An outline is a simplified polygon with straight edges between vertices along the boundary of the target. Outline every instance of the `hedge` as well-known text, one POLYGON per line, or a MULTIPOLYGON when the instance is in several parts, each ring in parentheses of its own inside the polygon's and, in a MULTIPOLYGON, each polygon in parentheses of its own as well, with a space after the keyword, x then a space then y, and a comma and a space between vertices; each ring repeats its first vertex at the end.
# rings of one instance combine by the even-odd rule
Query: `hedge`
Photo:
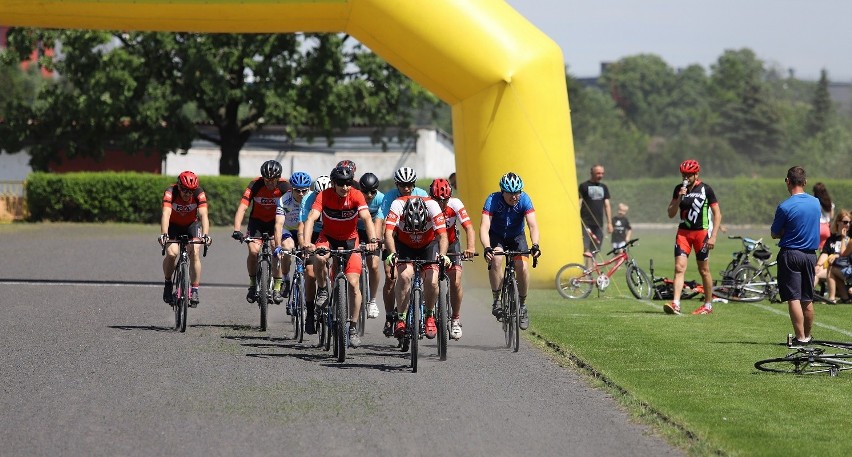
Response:
MULTIPOLYGON (((32 173, 27 179, 25 186, 31 221, 108 222, 159 223, 162 195, 166 187, 175 181, 175 177, 151 174, 116 172, 87 172, 62 174, 32 173)), ((745 224, 770 225, 777 204, 788 196, 782 175, 776 179, 750 179, 744 178, 722 179, 707 178, 719 199, 725 224, 745 224)), ((632 180, 604 181, 610 188, 614 213, 618 203, 623 202, 631 206, 628 215, 631 222, 670 223, 665 210, 678 179, 637 179, 632 180)), ((230 176, 200 176, 200 182, 208 197, 211 224, 219 226, 231 225, 239 199, 250 179, 230 176)), ((838 180, 824 180, 838 209, 852 207, 852 183, 838 180)), ((417 184, 426 190, 431 180, 419 180, 417 184)), ((382 188, 390 188, 392 184, 389 180, 383 182, 382 188)), ((538 207, 540 212, 553 209, 538 207)), ((816 180, 811 180, 808 191, 816 180)))

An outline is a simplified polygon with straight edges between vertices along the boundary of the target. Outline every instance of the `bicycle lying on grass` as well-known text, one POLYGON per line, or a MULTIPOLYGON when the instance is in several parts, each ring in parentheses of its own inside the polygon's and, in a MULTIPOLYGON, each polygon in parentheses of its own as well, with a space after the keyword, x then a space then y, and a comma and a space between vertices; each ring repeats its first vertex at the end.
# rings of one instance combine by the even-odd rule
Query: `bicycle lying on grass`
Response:
MULTIPOLYGON (((674 297, 674 280, 664 277, 658 277, 654 275, 654 262, 651 258, 649 272, 653 282, 653 299, 658 300, 672 300, 674 297)), ((681 295, 681 299, 690 299, 700 295, 704 295, 704 288, 702 284, 694 280, 684 281, 681 295)))
POLYGON ((164 257, 168 245, 173 244, 179 244, 179 253, 176 267, 173 273, 172 278, 173 290, 171 302, 175 315, 175 330, 182 332, 186 332, 188 308, 190 304, 191 287, 189 265, 189 258, 187 246, 197 244, 204 244, 203 256, 206 256, 208 249, 207 243, 202 239, 190 239, 188 235, 180 235, 175 239, 168 240, 163 244, 162 251, 164 257))
POLYGON ((820 341, 814 340, 800 347, 794 347, 791 334, 788 338, 788 347, 795 350, 784 357, 767 359, 759 361, 754 364, 755 368, 762 371, 782 373, 792 373, 801 375, 818 374, 827 374, 831 376, 837 376, 840 371, 852 370, 852 343, 848 342, 820 341), (850 352, 827 353, 825 348, 839 349, 850 352))
POLYGON ((597 287, 599 294, 604 291, 610 286, 612 277, 623 264, 627 264, 626 271, 627 285, 632 294, 638 299, 650 299, 652 295, 652 282, 648 275, 639 267, 635 259, 629 255, 629 250, 639 239, 634 239, 627 242, 626 246, 608 251, 607 256, 614 255, 609 259, 602 262, 595 261, 595 255, 600 251, 594 251, 590 254, 594 265, 590 268, 578 263, 570 263, 562 267, 556 275, 556 289, 562 297, 572 299, 587 298, 593 287, 597 287))
POLYGON ((769 269, 777 264, 777 261, 763 262, 758 268, 750 264, 742 265, 735 270, 730 277, 722 279, 721 285, 714 286, 712 295, 732 301, 745 302, 756 302, 767 299, 773 302, 780 302, 778 295, 778 281, 769 269))

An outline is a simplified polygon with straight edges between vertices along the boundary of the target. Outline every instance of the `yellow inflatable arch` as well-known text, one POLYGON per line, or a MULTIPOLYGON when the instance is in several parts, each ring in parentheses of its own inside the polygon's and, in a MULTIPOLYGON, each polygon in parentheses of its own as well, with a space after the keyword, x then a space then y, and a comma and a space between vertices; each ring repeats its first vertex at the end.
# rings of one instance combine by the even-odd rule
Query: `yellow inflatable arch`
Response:
POLYGON ((532 277, 537 286, 550 286, 558 268, 570 261, 578 261, 582 254, 575 166, 562 53, 558 46, 502 0, 267 0, 1 0, 0 11, 1 25, 52 28, 250 33, 344 32, 353 36, 412 79, 452 106, 457 173, 460 195, 474 218, 477 235, 480 209, 488 193, 498 190, 498 179, 510 170, 520 174, 537 210, 543 256, 532 277))

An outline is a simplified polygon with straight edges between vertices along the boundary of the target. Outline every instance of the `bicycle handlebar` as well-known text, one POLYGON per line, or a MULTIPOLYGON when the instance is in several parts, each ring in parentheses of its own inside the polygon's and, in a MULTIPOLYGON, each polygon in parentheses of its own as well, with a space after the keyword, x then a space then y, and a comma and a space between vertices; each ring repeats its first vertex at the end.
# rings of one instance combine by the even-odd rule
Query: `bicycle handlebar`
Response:
POLYGON ((167 246, 171 244, 183 244, 181 243, 190 244, 204 244, 203 257, 206 257, 207 252, 209 247, 203 239, 193 238, 191 240, 182 236, 176 239, 169 239, 163 244, 162 248, 161 255, 164 256, 166 251, 167 246))
MULTIPOLYGON (((499 255, 515 257, 514 256, 532 255, 532 250, 527 250, 525 251, 492 251, 491 254, 494 255, 499 255)), ((533 256, 533 268, 537 268, 537 263, 538 257, 533 256)), ((489 263, 488 268, 490 270, 492 265, 489 263)))

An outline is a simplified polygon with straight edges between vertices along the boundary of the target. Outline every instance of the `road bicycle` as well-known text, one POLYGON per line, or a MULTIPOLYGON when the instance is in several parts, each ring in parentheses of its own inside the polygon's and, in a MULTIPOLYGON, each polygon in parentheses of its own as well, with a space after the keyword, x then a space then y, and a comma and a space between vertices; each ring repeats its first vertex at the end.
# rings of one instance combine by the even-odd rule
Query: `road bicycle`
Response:
POLYGON ((627 242, 624 247, 611 250, 605 255, 614 257, 600 263, 594 258, 599 251, 594 251, 589 255, 593 263, 591 268, 579 263, 570 263, 562 267, 557 273, 555 282, 557 290, 562 297, 570 299, 587 298, 594 286, 598 289, 598 296, 611 285, 611 278, 622 265, 626 264, 626 276, 628 288, 637 299, 650 299, 652 295, 652 282, 648 275, 639 267, 635 259, 629 254, 629 250, 639 239, 634 239, 627 242))
MULTIPOLYGON (((452 313, 450 297, 450 286, 448 273, 449 269, 441 268, 441 272, 439 278, 439 293, 441 297, 437 303, 435 313, 438 332, 438 346, 439 360, 444 361, 447 359, 449 336, 451 332, 452 322, 452 313)), ((446 255, 451 258, 460 258, 465 262, 472 262, 473 258, 463 259, 464 253, 447 253, 446 255)), ((480 255, 477 253, 473 253, 474 257, 480 255)))
POLYGON ((348 281, 345 274, 345 268, 346 262, 350 255, 363 253, 362 247, 351 249, 329 249, 324 247, 316 249, 315 254, 321 256, 328 254, 333 258, 326 263, 329 273, 327 277, 331 278, 332 271, 336 272, 332 281, 330 300, 331 305, 316 306, 318 315, 317 319, 324 327, 320 332, 320 343, 325 345, 325 350, 333 349, 333 354, 339 364, 346 360, 346 352, 349 345, 349 314, 350 316, 348 281))
POLYGON ((790 373, 802 375, 819 374, 827 374, 832 377, 837 376, 839 372, 852 369, 852 343, 847 342, 819 341, 814 340, 801 347, 794 347, 792 339, 794 335, 789 335, 787 346, 795 350, 784 357, 766 359, 754 363, 755 368, 762 371, 782 373, 790 373), (829 353, 825 348, 840 349, 848 352, 829 353))
POLYGON ((291 257, 294 265, 290 288, 290 295, 286 304, 288 312, 291 317, 291 321, 294 331, 294 338, 300 343, 304 342, 305 328, 306 305, 305 292, 305 252, 301 249, 295 249, 290 251, 284 250, 278 251, 282 255, 287 255, 291 257))
POLYGON ((192 239, 187 235, 180 235, 173 239, 169 239, 163 244, 162 251, 162 255, 165 256, 167 246, 171 244, 179 244, 179 254, 177 258, 177 264, 172 276, 173 291, 170 303, 173 309, 175 317, 175 330, 182 332, 186 332, 188 309, 190 306, 191 284, 189 266, 189 258, 187 245, 204 244, 203 254, 206 258, 208 247, 204 240, 198 239, 192 239))
POLYGON ((733 257, 725 269, 720 272, 720 276, 723 280, 733 278, 734 272, 742 266, 752 264, 752 259, 759 268, 771 257, 772 253, 762 241, 762 238, 755 240, 747 237, 737 236, 728 236, 729 239, 738 239, 742 240, 742 249, 731 254, 733 257))
MULTIPOLYGON (((446 276, 442 259, 430 260, 397 258, 395 264, 412 264, 414 269, 412 283, 409 292, 408 306, 406 316, 406 332, 400 340, 400 347, 403 352, 410 351, 410 366, 415 374, 418 369, 419 341, 425 334, 425 321, 424 316, 426 307, 423 286, 422 272, 424 267, 428 265, 439 265, 439 278, 446 276)), ((438 302, 436 306, 436 311, 446 313, 448 308, 448 280, 439 280, 438 302)), ((444 354, 446 354, 446 341, 443 347, 444 354)), ((439 354, 441 350, 441 342, 439 338, 439 354)), ((438 323, 439 316, 436 320, 436 326, 438 323)), ((438 332, 442 331, 439 325, 438 332)), ((395 272, 395 268, 391 271, 395 272)))
POLYGON ((273 301, 272 295, 273 293, 273 280, 271 273, 273 265, 273 261, 277 261, 277 257, 273 257, 273 250, 271 246, 272 238, 270 234, 266 233, 262 233, 261 237, 243 237, 242 243, 257 242, 261 243, 261 249, 257 257, 256 282, 256 298, 260 311, 260 330, 266 332, 268 324, 268 304, 273 301))
MULTIPOLYGON (((505 344, 507 348, 512 348, 513 352, 518 352, 520 343, 520 302, 514 261, 514 257, 519 256, 532 255, 532 251, 527 250, 525 251, 493 251, 492 256, 502 255, 506 257, 500 295, 500 299, 502 307, 498 319, 502 323, 505 339, 505 344)), ((533 255, 532 267, 536 269, 538 258, 533 255)), ((490 271, 491 264, 487 267, 490 271)))
POLYGON ((361 291, 361 305, 358 320, 358 330, 359 336, 364 336, 367 318, 367 311, 371 298, 368 260, 368 255, 372 254, 375 255, 381 251, 381 243, 377 249, 377 250, 371 253, 366 250, 366 243, 360 242, 362 266, 359 283, 359 287, 361 291))
POLYGON ((739 302, 756 302, 767 299, 773 302, 780 302, 778 295, 778 281, 769 269, 776 265, 777 261, 763 262, 758 268, 750 264, 742 265, 733 272, 729 278, 722 280, 720 285, 714 286, 712 295, 722 298, 739 302))

